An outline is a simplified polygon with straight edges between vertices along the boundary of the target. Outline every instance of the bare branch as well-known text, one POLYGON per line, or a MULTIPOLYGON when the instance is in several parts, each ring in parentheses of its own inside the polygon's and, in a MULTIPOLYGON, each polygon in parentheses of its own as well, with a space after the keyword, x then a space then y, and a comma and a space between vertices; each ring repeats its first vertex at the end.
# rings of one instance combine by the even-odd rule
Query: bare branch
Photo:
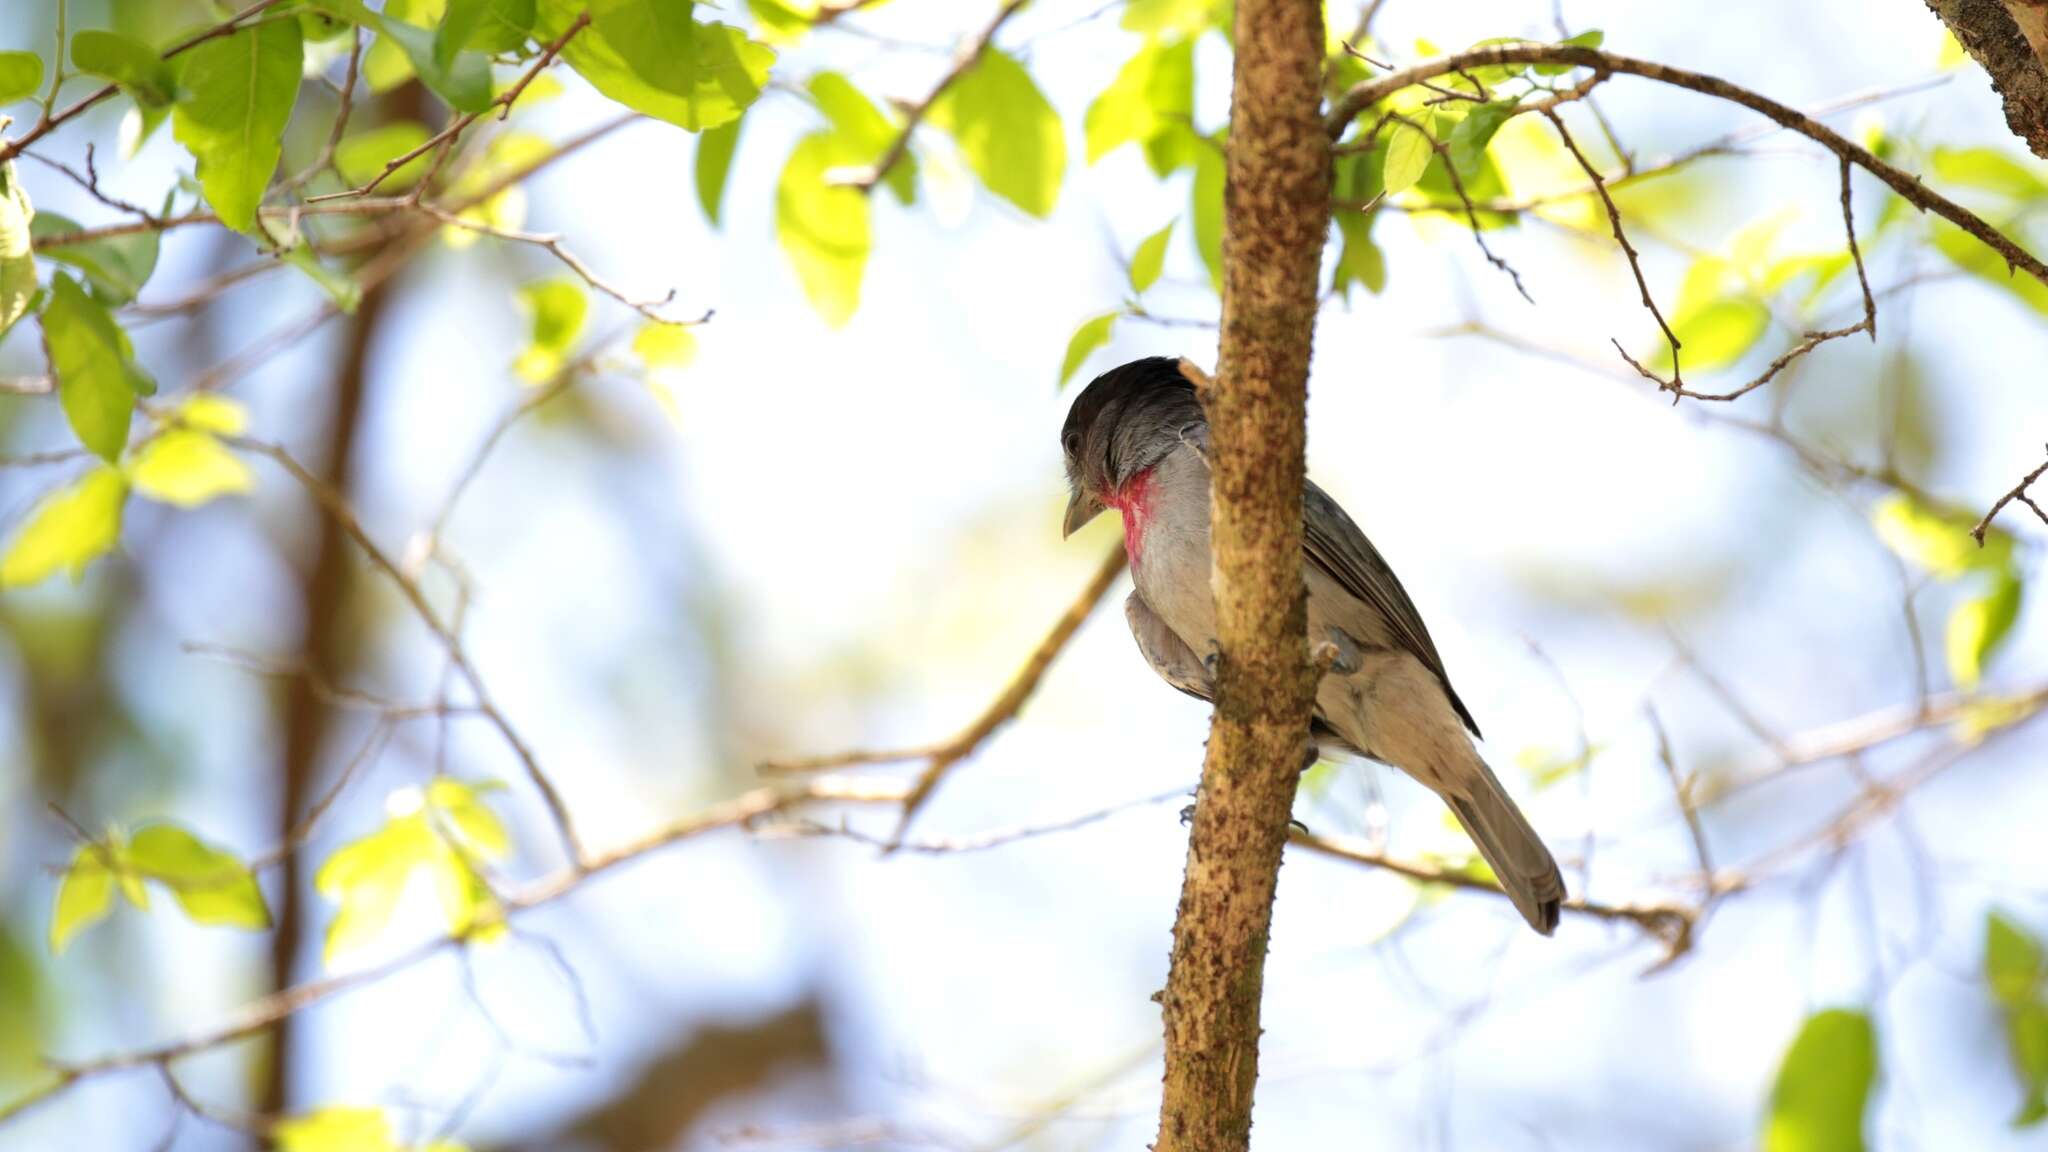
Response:
POLYGON ((1992 521, 2007 504, 2017 500, 2032 509, 2044 524, 2048 524, 2048 512, 2028 494, 2028 488, 2044 474, 2048 472, 2048 462, 2044 462, 2023 477, 2018 484, 1998 498, 1980 521, 1971 530, 1971 534, 1981 548, 1984 544, 1986 535, 1992 521))

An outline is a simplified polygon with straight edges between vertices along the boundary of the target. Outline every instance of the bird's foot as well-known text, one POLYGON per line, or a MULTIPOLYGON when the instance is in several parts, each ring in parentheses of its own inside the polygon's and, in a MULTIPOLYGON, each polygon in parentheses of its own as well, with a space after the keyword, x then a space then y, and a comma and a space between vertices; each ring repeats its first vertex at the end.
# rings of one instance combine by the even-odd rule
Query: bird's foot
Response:
POLYGON ((1327 639, 1310 645, 1310 659, 1321 674, 1333 673, 1349 677, 1361 668, 1361 656, 1355 641, 1339 628, 1333 626, 1327 629, 1327 639))

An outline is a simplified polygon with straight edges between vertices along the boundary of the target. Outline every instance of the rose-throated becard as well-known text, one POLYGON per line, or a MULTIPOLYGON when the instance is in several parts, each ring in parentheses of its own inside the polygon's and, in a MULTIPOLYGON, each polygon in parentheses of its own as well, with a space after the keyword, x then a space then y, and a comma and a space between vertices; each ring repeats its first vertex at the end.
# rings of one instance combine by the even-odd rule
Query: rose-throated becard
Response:
MULTIPOLYGON (((1304 572, 1310 644, 1333 646, 1335 657, 1316 689, 1312 735, 1320 750, 1361 755, 1394 766, 1431 789, 1448 805, 1523 916, 1545 936, 1557 925, 1565 884, 1551 854, 1471 743, 1479 728, 1454 690, 1419 614, 1385 560, 1342 508, 1311 481, 1304 489, 1304 572)), ((1156 357, 1132 362, 1098 376, 1077 397, 1064 424, 1061 441, 1071 496, 1062 529, 1068 535, 1109 507, 1120 510, 1135 589, 1126 602, 1127 617, 1143 657, 1168 684, 1199 698, 1213 701, 1213 672, 1206 656, 1217 651, 1216 615, 1211 583, 1209 430, 1192 381, 1171 358, 1156 357)))

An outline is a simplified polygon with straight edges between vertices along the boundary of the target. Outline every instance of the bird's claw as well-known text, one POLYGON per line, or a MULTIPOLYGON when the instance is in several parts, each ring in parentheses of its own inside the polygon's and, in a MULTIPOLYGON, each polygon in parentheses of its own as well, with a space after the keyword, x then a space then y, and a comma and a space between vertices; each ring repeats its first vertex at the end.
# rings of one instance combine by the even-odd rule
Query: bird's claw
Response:
POLYGON ((1312 644, 1310 652, 1311 658, 1319 672, 1326 674, 1333 672, 1339 675, 1348 676, 1357 672, 1361 666, 1361 657, 1356 643, 1341 629, 1333 626, 1327 629, 1327 639, 1312 644))

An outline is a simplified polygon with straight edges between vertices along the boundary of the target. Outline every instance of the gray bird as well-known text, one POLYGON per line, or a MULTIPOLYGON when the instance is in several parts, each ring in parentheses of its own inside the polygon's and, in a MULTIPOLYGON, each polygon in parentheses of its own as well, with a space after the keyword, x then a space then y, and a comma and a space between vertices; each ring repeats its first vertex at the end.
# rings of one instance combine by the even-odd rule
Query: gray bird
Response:
MULTIPOLYGON (((1304 572, 1310 640, 1333 644, 1337 656, 1317 687, 1312 734, 1320 750, 1364 756, 1397 767, 1442 797, 1529 924, 1546 936, 1555 929, 1565 888, 1554 858, 1471 743, 1479 728, 1449 682, 1443 663, 1413 603, 1381 555, 1342 508, 1311 481, 1304 492, 1304 572)), ((1191 382, 1172 359, 1157 357, 1132 362, 1096 377, 1075 400, 1061 433, 1070 494, 1062 534, 1069 535, 1109 507, 1120 510, 1135 589, 1125 604, 1129 623, 1144 658, 1168 684, 1205 701, 1214 698, 1212 665, 1203 656, 1217 651, 1215 609, 1211 587, 1208 427, 1191 382)))

